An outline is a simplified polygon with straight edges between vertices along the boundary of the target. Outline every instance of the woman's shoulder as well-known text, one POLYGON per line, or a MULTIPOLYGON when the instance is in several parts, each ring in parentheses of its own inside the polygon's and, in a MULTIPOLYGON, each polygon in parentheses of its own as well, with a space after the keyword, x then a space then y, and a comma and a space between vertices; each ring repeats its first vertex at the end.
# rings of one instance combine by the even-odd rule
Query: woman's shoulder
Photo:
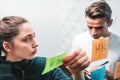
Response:
POLYGON ((46 58, 44 57, 36 57, 30 61, 30 65, 36 67, 45 67, 46 62, 46 58))
POLYGON ((32 76, 34 78, 39 78, 40 77, 42 72, 44 69, 46 62, 46 58, 44 57, 37 57, 33 58, 31 61, 30 59, 25 68, 25 72, 28 79, 29 78, 28 80, 31 80, 32 76))
POLYGON ((37 63, 35 62, 39 63, 43 63, 46 62, 46 57, 37 57, 33 58, 31 62, 37 63))

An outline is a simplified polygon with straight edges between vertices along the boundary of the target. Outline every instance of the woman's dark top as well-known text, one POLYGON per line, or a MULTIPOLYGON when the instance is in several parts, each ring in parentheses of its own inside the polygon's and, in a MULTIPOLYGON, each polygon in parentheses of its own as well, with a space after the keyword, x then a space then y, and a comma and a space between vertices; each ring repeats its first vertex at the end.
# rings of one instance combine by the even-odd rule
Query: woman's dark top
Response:
POLYGON ((72 78, 67 76, 60 68, 57 68, 43 75, 41 75, 43 70, 44 70, 45 65, 46 61, 46 58, 42 57, 35 57, 34 59, 30 60, 25 60, 18 62, 9 62, 5 61, 5 57, 1 57, 0 60, 0 80, 72 80, 72 78))

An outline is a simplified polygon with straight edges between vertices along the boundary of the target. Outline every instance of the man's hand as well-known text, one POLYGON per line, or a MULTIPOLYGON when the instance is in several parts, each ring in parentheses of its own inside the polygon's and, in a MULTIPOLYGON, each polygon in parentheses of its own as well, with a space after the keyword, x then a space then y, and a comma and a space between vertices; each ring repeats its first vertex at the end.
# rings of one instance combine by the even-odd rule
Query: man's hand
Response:
MULTIPOLYGON (((113 73, 108 70, 106 70, 106 78, 109 80, 114 80, 114 75, 113 73)), ((120 80, 120 79, 115 79, 116 80, 120 80)))

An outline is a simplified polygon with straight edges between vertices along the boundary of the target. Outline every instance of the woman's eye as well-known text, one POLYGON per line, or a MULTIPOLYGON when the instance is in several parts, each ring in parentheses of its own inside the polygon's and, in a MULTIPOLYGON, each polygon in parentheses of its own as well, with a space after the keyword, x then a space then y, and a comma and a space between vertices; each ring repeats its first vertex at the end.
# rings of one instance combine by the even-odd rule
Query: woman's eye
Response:
POLYGON ((27 40, 25 41, 29 42, 33 39, 31 38, 27 38, 27 40))

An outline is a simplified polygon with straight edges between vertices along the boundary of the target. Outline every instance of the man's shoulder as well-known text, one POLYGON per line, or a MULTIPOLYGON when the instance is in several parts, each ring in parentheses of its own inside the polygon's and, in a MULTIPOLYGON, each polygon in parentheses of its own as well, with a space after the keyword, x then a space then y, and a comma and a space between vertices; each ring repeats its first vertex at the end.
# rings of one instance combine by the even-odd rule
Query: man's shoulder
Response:
POLYGON ((119 40, 120 42, 120 35, 119 35, 115 33, 111 33, 110 38, 110 39, 115 40, 119 40))
POLYGON ((118 47, 120 43, 120 36, 114 33, 112 33, 109 38, 110 38, 109 44, 112 46, 117 47, 115 48, 120 48, 118 47))

